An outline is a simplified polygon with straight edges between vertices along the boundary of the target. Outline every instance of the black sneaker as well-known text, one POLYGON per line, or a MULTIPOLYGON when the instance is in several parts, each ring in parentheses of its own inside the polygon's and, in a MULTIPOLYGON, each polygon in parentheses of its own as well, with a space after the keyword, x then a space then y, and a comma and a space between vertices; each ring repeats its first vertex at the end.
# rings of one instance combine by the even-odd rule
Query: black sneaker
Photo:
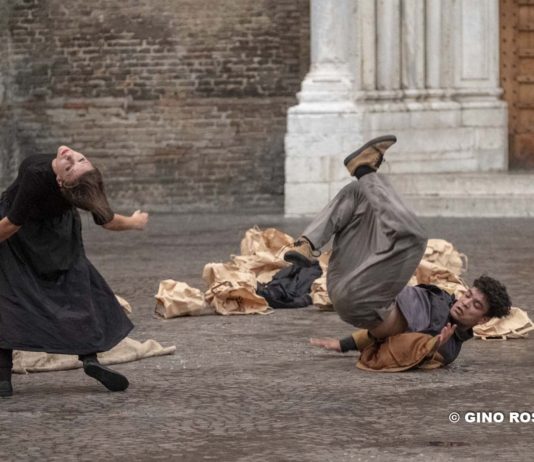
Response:
POLYGON ((84 372, 89 376, 95 379, 104 385, 109 391, 123 391, 127 389, 129 385, 127 378, 121 374, 101 364, 96 359, 90 359, 83 361, 84 372))
POLYGON ((314 251, 309 241, 305 238, 301 238, 292 243, 289 249, 284 255, 284 260, 297 266, 305 267, 309 267, 313 265, 317 258, 322 253, 319 251, 314 251))

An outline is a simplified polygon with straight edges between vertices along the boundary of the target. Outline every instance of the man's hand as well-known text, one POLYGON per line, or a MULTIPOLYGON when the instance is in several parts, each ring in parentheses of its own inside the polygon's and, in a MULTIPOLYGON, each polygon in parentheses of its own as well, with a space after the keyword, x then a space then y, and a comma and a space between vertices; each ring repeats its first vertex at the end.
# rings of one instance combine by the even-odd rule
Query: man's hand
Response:
POLYGON ((451 323, 447 323, 442 329, 440 333, 437 337, 438 339, 437 344, 437 348, 438 348, 445 344, 451 337, 454 333, 457 327, 457 325, 451 325, 451 323))
POLYGON ((321 338, 323 339, 315 338, 310 338, 310 343, 311 345, 323 348, 327 350, 333 350, 331 351, 341 352, 341 348, 339 339, 329 338, 321 338))

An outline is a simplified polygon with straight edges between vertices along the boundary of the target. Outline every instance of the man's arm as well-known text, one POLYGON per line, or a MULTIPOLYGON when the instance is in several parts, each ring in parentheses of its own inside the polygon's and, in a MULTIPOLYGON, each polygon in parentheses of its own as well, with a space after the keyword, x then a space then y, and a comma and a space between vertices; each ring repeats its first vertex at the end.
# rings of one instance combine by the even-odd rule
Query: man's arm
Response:
POLYGON ((0 242, 1 242, 9 238, 17 232, 21 227, 12 223, 7 217, 4 217, 4 218, 0 220, 0 242))
POLYGON ((148 221, 148 214, 137 209, 131 216, 126 216, 118 214, 114 214, 113 219, 109 222, 103 225, 102 225, 105 229, 113 231, 136 230, 143 230, 146 225, 148 221))
POLYGON ((310 344, 326 349, 342 353, 345 353, 349 351, 361 351, 370 345, 375 343, 376 339, 365 329, 359 329, 350 336, 341 339, 327 338, 310 338, 310 344))
POLYGON ((317 346, 329 350, 338 352, 342 352, 340 340, 332 338, 310 338, 310 345, 317 346))
MULTIPOLYGON (((360 351, 377 340, 365 329, 359 329, 350 336, 341 339, 327 338, 310 338, 310 345, 317 346, 329 350, 344 353, 350 351, 360 351)), ((447 364, 451 362, 458 356, 462 342, 454 335, 458 326, 448 323, 442 329, 439 335, 437 336, 438 340, 437 348, 446 361, 447 364)))

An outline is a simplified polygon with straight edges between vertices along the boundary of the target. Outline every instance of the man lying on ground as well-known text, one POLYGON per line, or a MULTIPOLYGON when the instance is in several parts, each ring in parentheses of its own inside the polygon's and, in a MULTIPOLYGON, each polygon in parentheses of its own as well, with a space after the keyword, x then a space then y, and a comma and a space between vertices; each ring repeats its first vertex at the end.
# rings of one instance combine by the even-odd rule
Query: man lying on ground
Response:
POLYGON ((465 294, 457 300, 451 295, 435 286, 425 285, 410 287, 406 285, 420 261, 426 247, 426 232, 413 213, 403 202, 387 179, 377 173, 385 151, 397 141, 395 136, 387 135, 373 139, 348 156, 344 162, 350 174, 359 180, 346 185, 329 204, 319 213, 283 258, 296 265, 310 265, 319 254, 319 250, 334 237, 327 277, 327 289, 334 308, 343 320, 361 329, 352 336, 341 340, 329 338, 310 340, 313 345, 340 352, 364 348, 378 341, 407 332, 413 332, 437 336, 434 346, 441 356, 441 364, 448 364, 458 356, 462 343, 472 337, 472 326, 486 322, 492 317, 504 317, 510 312, 511 302, 505 287, 498 280, 482 275, 465 294))

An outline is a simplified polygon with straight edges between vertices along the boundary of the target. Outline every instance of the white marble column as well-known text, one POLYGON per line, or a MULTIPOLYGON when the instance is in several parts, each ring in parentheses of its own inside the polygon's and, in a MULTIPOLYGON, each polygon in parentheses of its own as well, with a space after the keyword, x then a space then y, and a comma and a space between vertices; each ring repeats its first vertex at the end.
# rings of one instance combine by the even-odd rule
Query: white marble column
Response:
POLYGON ((441 89, 442 81, 443 62, 442 57, 443 30, 442 25, 443 5, 442 0, 427 0, 426 5, 426 29, 425 33, 426 47, 426 85, 430 93, 441 89))
POLYGON ((377 87, 377 53, 376 8, 376 0, 359 0, 358 5, 358 14, 360 35, 359 35, 361 47, 361 64, 360 89, 365 92, 376 91, 377 87))
POLYGON ((353 25, 351 19, 354 8, 354 0, 311 0, 311 63, 310 70, 302 83, 301 91, 298 95, 300 104, 311 103, 346 105, 352 103, 354 73, 349 67, 351 47, 354 45, 350 40, 352 34, 350 29, 353 25))
POLYGON ((425 83, 425 18, 425 0, 403 0, 401 11, 402 20, 401 25, 401 33, 402 53, 401 57, 402 67, 402 86, 405 96, 410 97, 416 97, 424 95, 425 83))
POLYGON ((355 103, 355 85, 359 84, 360 48, 356 39, 359 35, 357 18, 358 0, 311 0, 311 67, 297 96, 299 104, 289 109, 285 142, 286 160, 285 209, 288 216, 313 213, 327 203, 339 188, 339 184, 350 179, 343 170, 342 158, 362 141, 361 128, 361 113, 355 103))
POLYGON ((314 214, 350 179, 342 165, 343 157, 362 142, 379 135, 394 133, 398 139, 393 155, 388 156, 387 171, 392 174, 423 174, 447 172, 477 172, 507 169, 507 106, 500 98, 498 67, 499 0, 311 0, 311 67, 298 94, 299 104, 289 109, 286 139, 286 214, 291 215, 314 214))
POLYGON ((400 89, 401 85, 401 37, 400 0, 377 0, 377 11, 376 15, 379 32, 377 35, 377 90, 384 92, 393 92, 400 89))

